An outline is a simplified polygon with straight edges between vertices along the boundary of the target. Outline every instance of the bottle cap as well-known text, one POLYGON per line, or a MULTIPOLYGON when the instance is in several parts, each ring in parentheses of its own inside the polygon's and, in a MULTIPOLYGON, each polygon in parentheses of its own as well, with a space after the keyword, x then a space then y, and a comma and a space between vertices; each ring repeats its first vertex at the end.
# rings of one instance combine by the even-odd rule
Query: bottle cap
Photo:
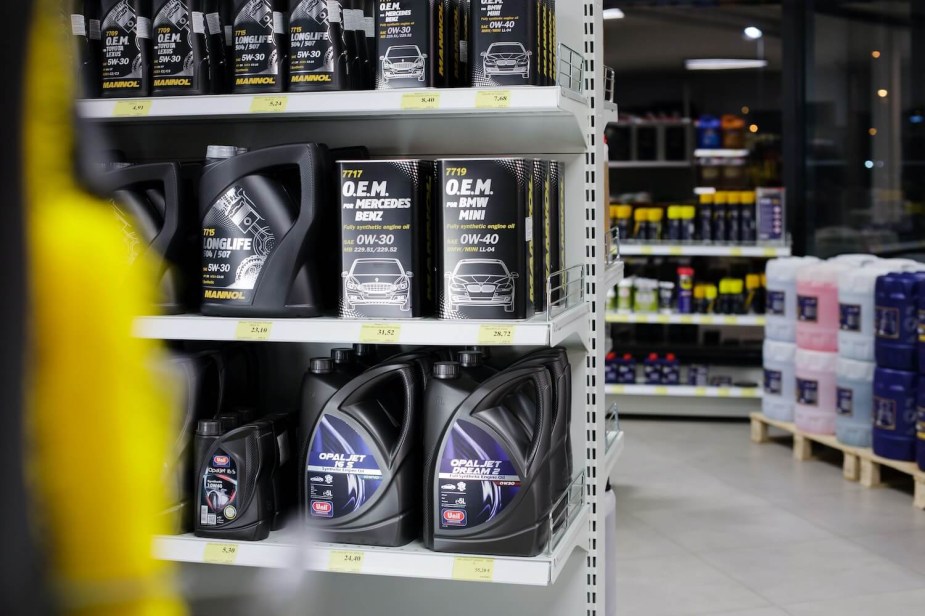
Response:
POLYGON ((239 154, 239 148, 234 146, 218 145, 209 145, 207 148, 206 159, 227 159, 232 158, 239 154))
POLYGON ((756 200, 756 195, 754 191, 740 191, 740 200, 742 204, 750 205, 755 204, 756 200))
POLYGON ((679 220, 681 217, 681 206, 675 205, 670 205, 667 209, 667 216, 668 220, 679 220))
POLYGON ((434 364, 433 373, 433 378, 440 380, 451 380, 459 378, 460 374, 460 364, 456 362, 438 362, 434 364))
POLYGON ((741 193, 737 191, 731 191, 727 193, 728 197, 728 201, 729 205, 738 205, 742 202, 740 197, 741 193))
POLYGON ((334 371, 334 361, 332 358, 324 357, 320 357, 311 359, 309 371, 313 374, 328 374, 334 371))
POLYGON ((705 193, 699 195, 699 201, 701 205, 712 205, 714 202, 714 193, 705 193))
POLYGON ((634 220, 638 222, 649 219, 649 208, 636 208, 634 212, 634 220))
POLYGON ((682 219, 688 220, 692 220, 696 218, 696 207, 692 205, 683 206, 681 215, 682 219))
POLYGON ((741 295, 744 291, 744 281, 740 279, 734 279, 728 281, 729 293, 735 295, 741 295))
POLYGON ((197 427, 196 434, 200 436, 221 436, 221 425, 218 420, 210 419, 199 420, 197 427))
POLYGON ((664 219, 665 212, 662 208, 649 208, 649 222, 660 222, 664 219))
POLYGON ((714 203, 724 205, 728 202, 728 193, 724 191, 716 191, 714 198, 714 203))
POLYGON ((695 299, 703 299, 705 296, 705 285, 701 284, 696 284, 693 290, 693 295, 695 299))
POLYGON ((234 413, 236 413, 238 417, 238 421, 239 425, 243 425, 253 422, 256 416, 256 413, 254 409, 247 407, 242 408, 238 408, 234 409, 234 413))
POLYGON ((633 215, 633 209, 631 205, 623 204, 616 206, 616 218, 621 219, 630 219, 633 215))
POLYGON ((340 365, 353 363, 355 358, 355 354, 352 348, 336 348, 331 350, 331 357, 336 365, 340 365))
POLYGON ((458 353, 458 362, 461 366, 466 368, 473 367, 477 367, 482 365, 482 354, 478 351, 465 350, 458 353))
POLYGON ((368 344, 353 344, 353 351, 357 357, 372 357, 375 353, 375 346, 368 344))
POLYGON ((715 300, 717 296, 717 287, 711 284, 704 287, 705 293, 705 299, 710 300, 715 300))
POLYGON ((761 284, 761 279, 759 274, 748 274, 746 277, 746 288, 749 290, 754 290, 760 288, 761 284))
POLYGON ((222 434, 224 434, 240 426, 240 419, 238 415, 234 414, 223 414, 218 417, 222 434))
POLYGON ((653 352, 648 355, 648 359, 651 361, 657 360, 658 358, 658 354, 653 352))
POLYGON ((677 272, 678 276, 682 276, 689 277, 693 278, 695 273, 694 269, 690 267, 682 266, 677 268, 677 272))
POLYGON ((611 351, 611 352, 607 353, 605 357, 605 361, 614 361, 617 357, 616 353, 611 351))
POLYGON ((624 353, 623 359, 626 361, 631 361, 633 358, 632 354, 628 353, 626 353, 625 355, 624 353))
POLYGON ((667 355, 666 353, 666 360, 669 361, 676 361, 676 355, 672 353, 668 353, 667 355))

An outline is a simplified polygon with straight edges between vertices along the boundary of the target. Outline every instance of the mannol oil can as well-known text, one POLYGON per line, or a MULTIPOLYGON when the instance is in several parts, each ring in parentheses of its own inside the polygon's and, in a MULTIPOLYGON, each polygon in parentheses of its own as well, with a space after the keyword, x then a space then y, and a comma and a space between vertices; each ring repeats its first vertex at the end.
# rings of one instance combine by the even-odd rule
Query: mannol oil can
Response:
POLYGON ((154 12, 153 95, 206 94, 210 93, 210 73, 206 24, 202 0, 154 0, 154 12))
POLYGON ((533 240, 533 223, 527 215, 527 195, 528 163, 523 159, 447 159, 438 161, 437 177, 441 187, 440 202, 438 208, 438 281, 441 285, 438 316, 445 319, 525 319, 533 314, 533 299, 530 295, 529 281, 532 275, 528 260, 529 245, 533 240))
POLYGON ((540 83, 537 67, 540 57, 537 15, 538 0, 471 0, 471 17, 472 39, 469 43, 472 51, 470 66, 472 85, 476 87, 486 87, 520 85, 535 85, 540 83))
POLYGON ((446 7, 444 0, 398 0, 390 2, 379 2, 376 20, 378 58, 377 89, 392 89, 438 87, 445 85, 448 73, 448 57, 446 51, 447 36, 445 14, 446 7))
POLYGON ((273 0, 239 0, 236 5, 234 19, 234 93, 282 92, 284 88, 285 48, 285 16, 277 7, 278 3, 273 0))
POLYGON ((340 161, 338 165, 340 178, 343 263, 340 314, 341 318, 411 318, 424 316, 433 299, 433 277, 426 265, 430 260, 431 214, 433 187, 433 164, 427 161, 415 160, 363 160, 359 161, 340 161))
POLYGON ((102 0, 101 27, 102 50, 101 57, 101 87, 103 97, 136 97, 149 95, 151 87, 151 36, 150 3, 143 0, 102 0))

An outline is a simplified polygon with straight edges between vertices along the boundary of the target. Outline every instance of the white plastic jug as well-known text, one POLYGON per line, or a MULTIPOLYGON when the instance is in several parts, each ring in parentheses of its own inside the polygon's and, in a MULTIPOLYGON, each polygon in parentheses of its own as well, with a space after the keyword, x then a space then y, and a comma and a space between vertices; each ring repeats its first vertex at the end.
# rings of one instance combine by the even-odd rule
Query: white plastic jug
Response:
POLYGON ((812 351, 798 348, 795 355, 796 402, 794 408, 794 420, 797 427, 809 433, 830 435, 835 433, 836 401, 836 368, 838 357, 837 353, 812 351))
POLYGON ((769 418, 781 421, 792 422, 794 418, 795 390, 795 362, 796 344, 789 342, 783 342, 767 339, 764 343, 763 351, 764 385, 764 392, 762 402, 762 412, 769 418))
POLYGON ((769 260, 766 267, 767 289, 767 302, 765 335, 766 339, 770 339, 788 342, 794 342, 796 338, 796 274, 801 268, 814 263, 820 263, 819 259, 812 257, 789 257, 769 260))
POLYGON ((797 308, 796 339, 798 347, 809 350, 834 353, 838 351, 839 313, 838 292, 838 278, 843 273, 859 267, 850 265, 847 261, 828 261, 823 263, 812 264, 799 270, 796 277, 797 308))
POLYGON ((880 258, 874 255, 865 253, 859 253, 855 254, 844 254, 832 257, 828 260, 831 262, 838 262, 857 267, 862 267, 867 265, 872 262, 876 261, 880 258))
POLYGON ((876 364, 872 362, 860 361, 839 357, 836 368, 836 435, 839 441, 847 445, 858 447, 870 447, 872 438, 873 382, 876 364))

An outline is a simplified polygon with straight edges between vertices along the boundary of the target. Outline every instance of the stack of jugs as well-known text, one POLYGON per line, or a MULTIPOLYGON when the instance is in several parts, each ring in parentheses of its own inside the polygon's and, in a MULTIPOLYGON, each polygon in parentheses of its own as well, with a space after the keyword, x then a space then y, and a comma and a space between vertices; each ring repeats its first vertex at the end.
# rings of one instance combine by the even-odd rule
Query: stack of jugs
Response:
POLYGON ((896 260, 877 260, 857 269, 852 269, 839 276, 839 305, 840 327, 838 338, 836 433, 838 440, 847 445, 858 447, 870 447, 872 437, 873 405, 873 384, 875 369, 875 286, 878 277, 889 272, 916 269, 920 264, 913 261, 896 260))
POLYGON ((819 262, 814 256, 771 259, 767 265, 767 302, 764 353, 764 393, 762 410, 767 417, 781 421, 793 421, 794 413, 795 385, 794 363, 796 351, 796 320, 797 304, 796 281, 797 272, 803 268, 819 262))
POLYGON ((893 272, 879 276, 876 282, 875 343, 875 355, 877 366, 874 379, 873 422, 872 442, 874 453, 885 458, 910 461, 916 460, 916 411, 919 364, 918 335, 919 287, 925 289, 925 273, 893 272))
POLYGON ((862 260, 843 258, 810 265, 799 270, 796 277, 797 301, 796 341, 797 347, 795 366, 796 386, 795 422, 798 428, 806 432, 816 434, 835 434, 836 374, 838 354, 839 314, 838 287, 838 277, 844 273, 864 264, 862 260))

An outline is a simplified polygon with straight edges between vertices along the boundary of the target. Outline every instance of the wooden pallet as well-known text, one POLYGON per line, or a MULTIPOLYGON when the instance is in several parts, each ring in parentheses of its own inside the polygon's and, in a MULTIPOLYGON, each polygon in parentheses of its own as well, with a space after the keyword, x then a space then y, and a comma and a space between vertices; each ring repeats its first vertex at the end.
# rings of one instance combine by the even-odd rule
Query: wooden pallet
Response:
POLYGON ((777 428, 793 435, 793 457, 798 460, 809 460, 812 456, 812 444, 817 443, 840 451, 844 454, 843 475, 849 481, 859 481, 864 486, 870 488, 881 485, 881 467, 885 466, 909 475, 915 480, 915 488, 913 504, 916 508, 925 510, 925 473, 919 469, 916 463, 892 460, 878 456, 870 448, 859 448, 846 445, 840 442, 833 436, 820 435, 807 433, 799 429, 792 423, 771 419, 758 412, 750 413, 751 424, 751 440, 756 443, 764 443, 769 441, 769 427, 777 428))

